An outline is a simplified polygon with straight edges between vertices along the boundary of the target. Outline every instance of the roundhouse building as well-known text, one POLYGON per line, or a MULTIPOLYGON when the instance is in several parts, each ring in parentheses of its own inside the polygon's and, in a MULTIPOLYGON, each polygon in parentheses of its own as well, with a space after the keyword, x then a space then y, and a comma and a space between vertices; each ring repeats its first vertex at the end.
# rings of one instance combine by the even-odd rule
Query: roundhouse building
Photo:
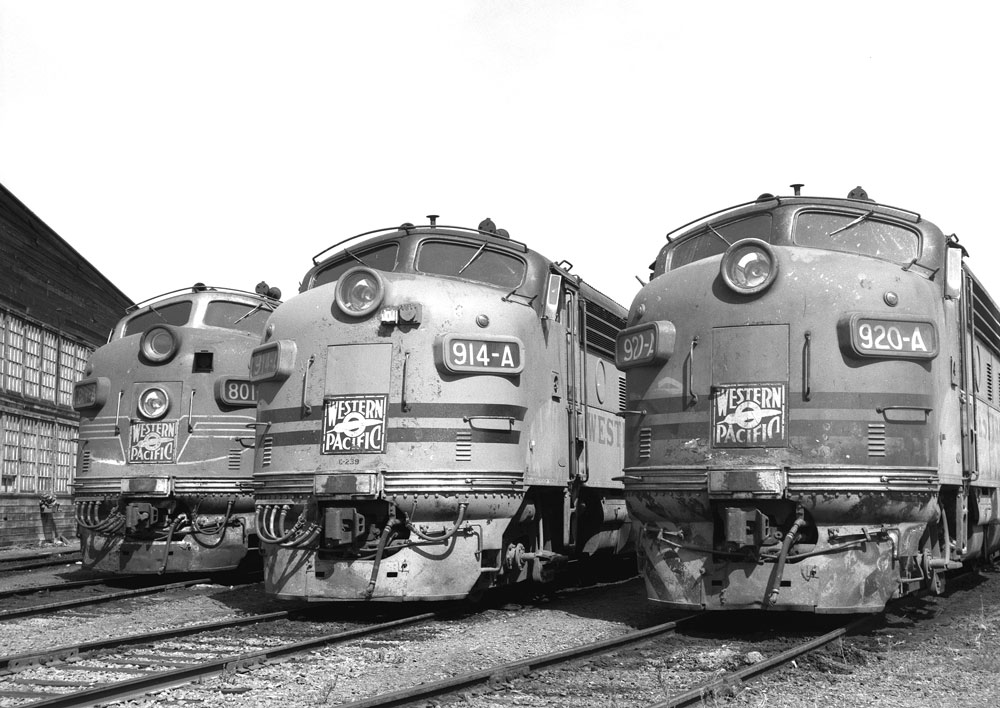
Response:
POLYGON ((132 301, 12 194, 0 184, 0 548, 75 537, 75 524, 70 487, 76 465, 78 417, 72 407, 73 384, 82 376, 89 354, 106 341, 110 330, 132 301))

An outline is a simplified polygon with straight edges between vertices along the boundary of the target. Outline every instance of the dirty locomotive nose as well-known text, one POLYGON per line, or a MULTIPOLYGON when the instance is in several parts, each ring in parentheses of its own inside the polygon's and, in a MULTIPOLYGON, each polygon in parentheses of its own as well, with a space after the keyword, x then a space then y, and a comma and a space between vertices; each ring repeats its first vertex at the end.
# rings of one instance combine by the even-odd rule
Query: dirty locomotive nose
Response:
POLYGON ((1000 350, 996 306, 964 262, 964 248, 916 213, 875 203, 858 187, 847 199, 806 197, 795 184, 793 197, 764 194, 757 199, 707 216, 671 233, 652 266, 652 280, 637 294, 616 346, 616 364, 627 373, 624 496, 634 526, 641 570, 650 599, 674 608, 792 610, 823 613, 879 612, 888 600, 923 589, 941 592, 947 572, 1000 551, 997 498, 1000 476, 983 441, 1000 422, 1000 398, 993 378, 1000 350))

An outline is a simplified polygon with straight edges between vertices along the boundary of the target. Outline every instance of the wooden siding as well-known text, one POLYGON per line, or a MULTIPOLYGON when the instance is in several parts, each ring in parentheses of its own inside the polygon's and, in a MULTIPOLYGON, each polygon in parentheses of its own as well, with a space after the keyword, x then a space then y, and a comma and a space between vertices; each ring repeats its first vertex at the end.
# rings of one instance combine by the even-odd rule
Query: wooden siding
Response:
POLYGON ((64 537, 72 541, 76 532, 69 484, 76 467, 78 417, 71 404, 73 383, 81 378, 87 356, 106 341, 109 332, 133 302, 15 197, 0 184, 0 547, 35 544, 64 537), (54 494, 57 504, 53 507, 40 507, 40 495, 54 494))

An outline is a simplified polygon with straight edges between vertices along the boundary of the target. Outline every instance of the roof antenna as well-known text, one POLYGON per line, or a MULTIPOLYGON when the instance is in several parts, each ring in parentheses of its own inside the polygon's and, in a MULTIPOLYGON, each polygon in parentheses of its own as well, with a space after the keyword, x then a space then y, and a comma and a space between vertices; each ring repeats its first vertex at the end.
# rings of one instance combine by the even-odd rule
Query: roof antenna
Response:
POLYGON ((430 221, 430 225, 432 228, 436 226, 436 220, 438 219, 439 215, 434 214, 432 215, 427 215, 427 217, 430 221))
POLYGON ((801 196, 801 188, 805 185, 802 183, 794 183, 790 185, 794 190, 794 196, 801 196))

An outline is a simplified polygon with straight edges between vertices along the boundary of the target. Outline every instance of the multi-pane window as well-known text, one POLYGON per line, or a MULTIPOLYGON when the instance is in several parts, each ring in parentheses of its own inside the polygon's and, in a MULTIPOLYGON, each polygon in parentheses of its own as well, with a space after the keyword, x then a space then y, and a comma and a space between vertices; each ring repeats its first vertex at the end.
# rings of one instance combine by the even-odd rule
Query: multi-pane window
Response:
POLYGON ((18 491, 17 486, 20 451, 20 417, 15 415, 0 413, 0 438, 3 444, 2 459, 2 469, 0 469, 0 493, 12 493, 18 491))
POLYGON ((22 417, 21 428, 18 474, 20 479, 19 491, 23 493, 32 493, 38 491, 37 473, 38 469, 38 420, 22 417))
MULTIPOLYGON (((83 378, 88 358, 92 348, 63 336, 57 331, 29 321, 11 313, 0 310, 0 394, 8 398, 32 399, 58 406, 70 413, 74 383, 83 378)), ((63 423, 52 420, 53 415, 42 417, 0 412, 0 494, 22 493, 29 494, 50 493, 67 494, 75 470, 78 428, 70 422, 63 423)))
POLYGON ((70 425, 57 424, 57 441, 55 470, 54 493, 64 494, 69 492, 69 483, 72 479, 75 465, 77 446, 77 430, 70 425))
POLYGON ((12 314, 0 312, 0 389, 8 393, 44 401, 71 408, 73 385, 83 377, 87 359, 92 350, 51 330, 28 322, 12 314))
POLYGON ((52 492, 54 484, 55 457, 54 444, 55 423, 46 421, 38 421, 37 452, 37 483, 34 491, 40 492, 52 492))
POLYGON ((9 392, 17 394, 24 394, 24 334, 25 322, 16 317, 8 316, 7 320, 5 348, 3 359, 4 369, 4 388, 9 392))

